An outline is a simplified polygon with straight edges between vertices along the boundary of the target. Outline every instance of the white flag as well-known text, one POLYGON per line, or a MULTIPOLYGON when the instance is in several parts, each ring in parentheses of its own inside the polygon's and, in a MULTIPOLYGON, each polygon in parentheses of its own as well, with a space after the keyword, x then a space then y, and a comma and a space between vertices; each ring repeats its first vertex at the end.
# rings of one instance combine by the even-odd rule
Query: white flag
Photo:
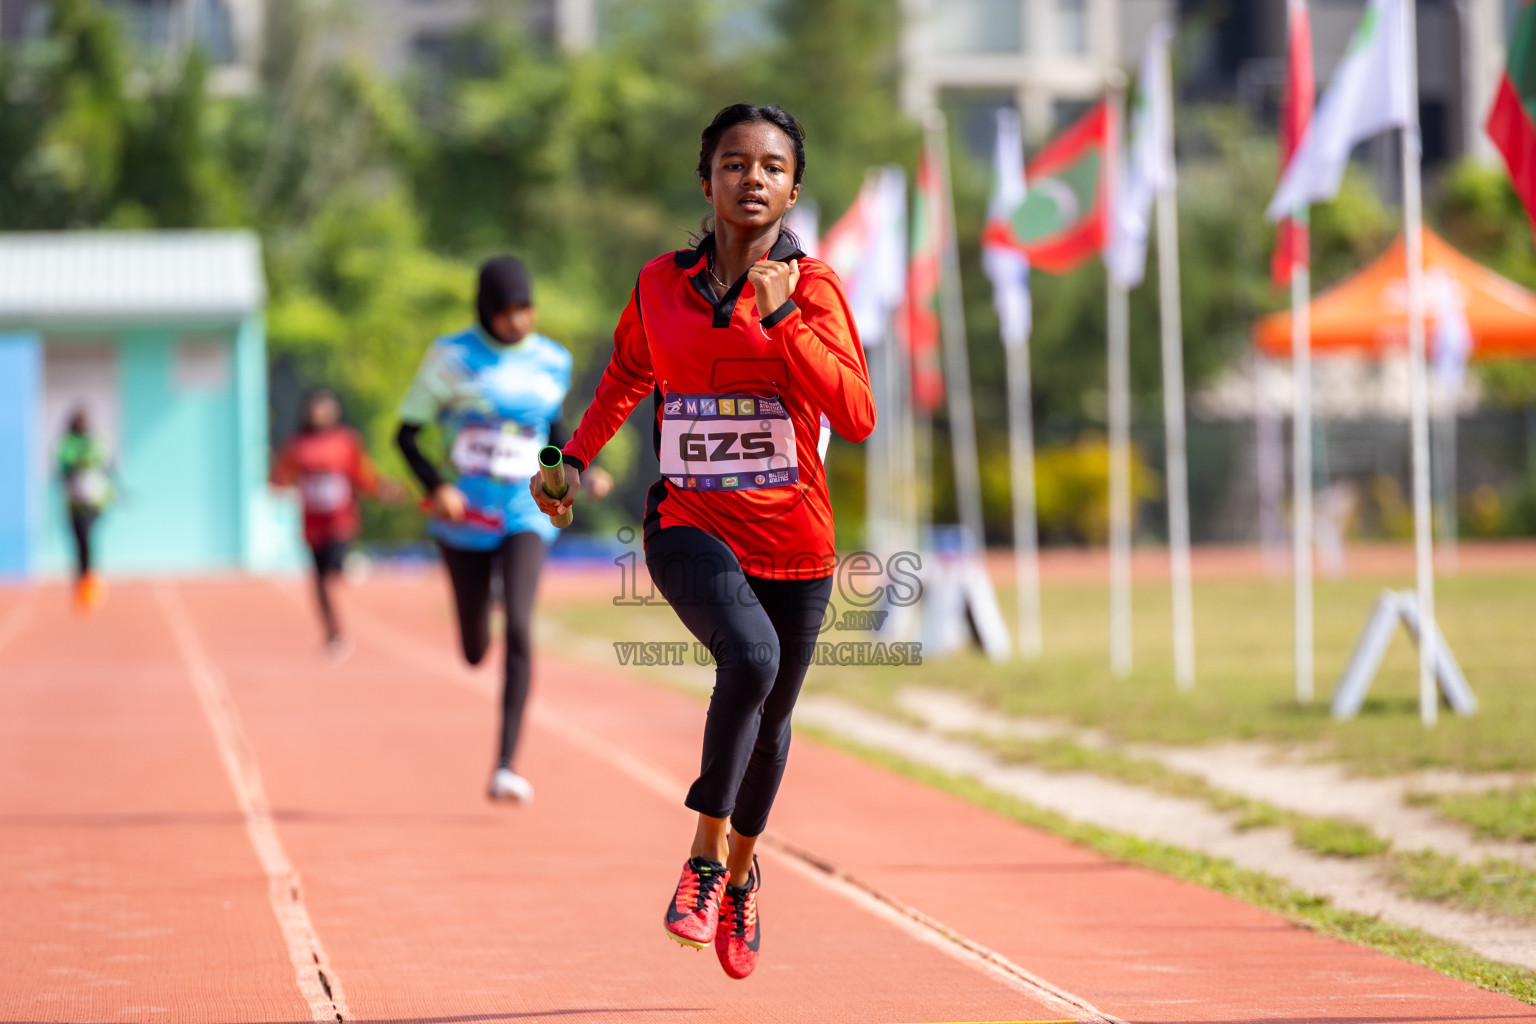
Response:
POLYGON ((812 258, 820 258, 819 207, 815 202, 803 196, 789 209, 784 218, 783 226, 797 237, 802 251, 812 258))
POLYGON ((1158 193, 1176 187, 1172 122, 1172 94, 1168 52, 1174 29, 1167 23, 1159 23, 1149 34, 1141 63, 1131 117, 1131 135, 1127 161, 1122 169, 1112 210, 1111 235, 1105 258, 1107 267, 1119 285, 1127 289, 1135 288, 1144 280, 1147 244, 1154 200, 1158 193))
MULTIPOLYGON (((795 235, 803 252, 813 258, 820 258, 819 207, 813 200, 803 197, 785 214, 784 227, 795 235)), ((825 462, 832 432, 828 416, 821 414, 817 448, 820 459, 825 462)))
POLYGON ((904 303, 906 288, 906 189, 904 172, 894 166, 870 171, 853 206, 828 231, 822 242, 822 259, 836 271, 843 282, 863 345, 870 348, 886 340, 894 311, 904 303))
POLYGON ((1473 343, 1461 287, 1453 277, 1436 267, 1427 274, 1430 303, 1436 320, 1432 355, 1435 380, 1444 396, 1453 397, 1460 392, 1473 343))
MULTIPOLYGON (((1031 328, 1032 313, 1029 286, 1029 260, 1015 248, 983 244, 983 268, 992 283, 995 308, 999 318, 1001 339, 1008 348, 1025 345, 1031 328)), ((1026 190, 1022 143, 1018 114, 1011 108, 1000 108, 997 112, 993 189, 989 204, 988 220, 1010 220, 1013 213, 1026 199, 1026 190)))
POLYGON ((1278 221, 1306 205, 1335 198, 1352 149, 1357 143, 1391 128, 1402 128, 1417 121, 1416 100, 1408 95, 1408 53, 1402 0, 1370 0, 1346 52, 1333 76, 1266 212, 1269 221, 1278 221))

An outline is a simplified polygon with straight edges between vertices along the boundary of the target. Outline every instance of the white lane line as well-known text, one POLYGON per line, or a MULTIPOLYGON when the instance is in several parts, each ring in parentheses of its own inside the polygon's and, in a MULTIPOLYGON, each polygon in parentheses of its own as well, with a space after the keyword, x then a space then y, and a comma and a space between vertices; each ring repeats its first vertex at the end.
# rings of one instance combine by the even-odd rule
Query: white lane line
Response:
MULTIPOLYGON (((1089 1002, 1045 980, 989 948, 872 885, 863 882, 819 856, 796 845, 773 832, 764 833, 760 844, 777 854, 782 864, 812 883, 830 891, 917 940, 956 959, 1059 1012, 1077 1014, 1076 1020, 1124 1024, 1121 1020, 1099 1010, 1089 1002)), ((564 715, 538 703, 533 709, 534 720, 581 750, 604 761, 648 789, 672 801, 680 801, 688 786, 651 762, 576 724, 564 715)))
POLYGON ((299 991, 308 1004, 314 1021, 344 1021, 350 1017, 338 976, 328 960, 305 905, 301 879, 285 851, 275 825, 254 752, 245 735, 225 678, 203 649, 191 619, 178 593, 170 585, 158 585, 154 590, 215 739, 223 765, 243 815, 251 844, 268 878, 269 899, 289 953, 299 991))
POLYGON ((28 601, 13 609, 0 621, 0 650, 5 647, 19 636, 30 623, 33 617, 33 605, 28 601))
MULTIPOLYGON (((789 869, 877 917, 915 939, 1060 1012, 1074 1014, 1072 1020, 1124 1024, 1120 1019, 1101 1011, 1085 999, 1070 993, 912 906, 855 877, 821 857, 769 831, 761 841, 789 869)), ((670 801, 680 802, 688 786, 655 763, 581 726, 543 702, 533 702, 531 719, 578 749, 605 762, 649 790, 670 801)), ((404 662, 488 697, 495 694, 495 681, 487 676, 471 674, 468 670, 450 671, 439 651, 368 616, 352 612, 353 619, 364 624, 371 638, 404 662)))

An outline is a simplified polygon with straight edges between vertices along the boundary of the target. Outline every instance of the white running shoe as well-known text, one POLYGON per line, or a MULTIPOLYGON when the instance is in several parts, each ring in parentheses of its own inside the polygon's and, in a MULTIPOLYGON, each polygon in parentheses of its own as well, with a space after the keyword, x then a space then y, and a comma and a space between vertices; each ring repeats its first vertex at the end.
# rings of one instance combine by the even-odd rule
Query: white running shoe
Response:
POLYGON ((353 652, 353 646, 350 640, 344 636, 338 635, 327 640, 325 646, 326 658, 333 663, 339 663, 347 660, 353 652))
POLYGON ((489 788, 489 797, 493 800, 507 800, 521 804, 528 804, 532 802, 534 794, 533 788, 530 782, 507 767, 498 767, 493 775, 489 788))

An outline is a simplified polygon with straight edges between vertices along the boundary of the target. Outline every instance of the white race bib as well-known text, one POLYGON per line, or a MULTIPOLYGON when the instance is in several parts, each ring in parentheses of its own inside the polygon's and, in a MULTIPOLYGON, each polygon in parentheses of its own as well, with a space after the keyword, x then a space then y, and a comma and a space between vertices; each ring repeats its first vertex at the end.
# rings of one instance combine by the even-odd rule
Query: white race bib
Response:
POLYGON ((345 474, 335 472, 305 473, 301 478, 299 487, 305 509, 316 513, 327 514, 338 512, 351 502, 352 494, 351 483, 345 474))
POLYGON ((462 428, 455 439, 450 458, 457 471, 464 476, 487 477, 502 481, 526 480, 538 470, 538 453, 541 447, 540 440, 531 427, 509 422, 499 426, 473 425, 462 428))
POLYGON ((788 486, 799 482, 794 426, 779 398, 742 394, 671 394, 665 395, 662 409, 661 472, 674 486, 694 490, 749 490, 788 486))
POLYGON ((103 470, 93 467, 83 467, 68 475, 67 480, 67 490, 70 501, 76 505, 97 506, 104 503, 110 491, 110 480, 103 470))

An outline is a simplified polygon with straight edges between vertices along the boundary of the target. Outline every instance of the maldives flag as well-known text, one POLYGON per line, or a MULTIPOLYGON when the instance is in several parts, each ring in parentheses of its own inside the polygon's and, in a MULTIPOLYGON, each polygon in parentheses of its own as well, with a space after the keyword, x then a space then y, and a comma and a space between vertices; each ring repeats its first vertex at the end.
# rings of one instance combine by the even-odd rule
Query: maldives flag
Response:
POLYGON ((940 292, 944 246, 948 243, 948 202, 943 190, 944 178, 940 163, 941 156, 926 147, 917 169, 911 221, 911 242, 906 301, 906 323, 911 363, 913 402, 919 410, 931 413, 942 399, 944 390, 939 356, 941 343, 940 292))
MULTIPOLYGON (((1288 0, 1288 64, 1287 87, 1281 106, 1279 149, 1281 173, 1288 166, 1307 128, 1315 102, 1315 84, 1309 14, 1305 0, 1288 0)), ((1271 268, 1273 284, 1278 288, 1289 285, 1293 263, 1309 263, 1310 249, 1308 227, 1305 221, 1287 217, 1279 222, 1271 268)))
POLYGON ((1025 171, 1030 187, 1027 198, 1005 219, 990 220, 983 233, 984 245, 1011 248, 1026 257, 1034 268, 1056 274, 1065 273, 1104 250, 1106 234, 1106 202, 1109 132, 1108 106, 1102 102, 1044 148, 1025 171))
POLYGON ((1515 189, 1522 201, 1536 231, 1536 0, 1525 0, 1516 17, 1509 38, 1507 64, 1486 123, 1486 132, 1502 153, 1508 166, 1515 189))

